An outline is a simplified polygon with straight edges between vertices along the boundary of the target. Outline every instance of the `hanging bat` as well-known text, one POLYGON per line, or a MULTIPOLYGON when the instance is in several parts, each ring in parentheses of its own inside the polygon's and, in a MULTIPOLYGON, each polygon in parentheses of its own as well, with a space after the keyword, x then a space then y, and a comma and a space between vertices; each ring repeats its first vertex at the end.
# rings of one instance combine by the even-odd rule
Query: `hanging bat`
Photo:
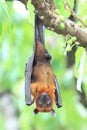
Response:
POLYGON ((37 15, 35 15, 35 37, 34 52, 30 59, 26 65, 25 72, 25 100, 27 105, 30 105, 34 103, 36 104, 36 108, 34 110, 34 114, 37 114, 39 112, 51 112, 53 116, 55 113, 54 109, 53 108, 55 103, 58 106, 56 107, 61 107, 62 105, 60 94, 59 87, 56 77, 53 72, 52 68, 50 64, 51 57, 48 52, 45 48, 44 41, 43 24, 41 20, 39 19, 37 15), (33 96, 33 100, 31 99, 31 95, 33 96))

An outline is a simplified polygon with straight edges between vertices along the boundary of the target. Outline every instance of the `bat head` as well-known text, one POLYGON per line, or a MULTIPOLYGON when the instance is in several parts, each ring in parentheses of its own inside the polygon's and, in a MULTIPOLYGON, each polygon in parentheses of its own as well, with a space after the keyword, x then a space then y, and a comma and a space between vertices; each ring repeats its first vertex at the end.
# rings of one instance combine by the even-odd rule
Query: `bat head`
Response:
POLYGON ((43 93, 37 98, 36 103, 36 109, 34 109, 34 114, 37 114, 39 112, 51 112, 52 116, 53 114, 54 116, 55 112, 53 109, 53 102, 50 96, 46 93, 43 93))

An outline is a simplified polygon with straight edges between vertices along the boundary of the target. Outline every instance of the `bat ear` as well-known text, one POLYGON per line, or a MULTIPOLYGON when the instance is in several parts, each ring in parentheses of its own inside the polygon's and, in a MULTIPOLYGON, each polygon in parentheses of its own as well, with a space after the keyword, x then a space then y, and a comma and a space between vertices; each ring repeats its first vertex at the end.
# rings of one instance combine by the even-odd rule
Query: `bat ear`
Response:
POLYGON ((33 112, 35 116, 37 113, 38 115, 38 109, 36 107, 33 112))
POLYGON ((54 117, 56 117, 56 114, 54 110, 52 108, 51 113, 51 115, 54 117))

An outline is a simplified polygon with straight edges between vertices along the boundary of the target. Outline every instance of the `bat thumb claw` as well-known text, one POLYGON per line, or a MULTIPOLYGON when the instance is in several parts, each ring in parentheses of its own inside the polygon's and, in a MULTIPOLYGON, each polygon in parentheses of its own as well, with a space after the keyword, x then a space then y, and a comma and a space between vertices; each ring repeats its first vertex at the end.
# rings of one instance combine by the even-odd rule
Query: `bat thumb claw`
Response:
POLYGON ((27 100, 26 103, 27 106, 29 106, 33 104, 35 102, 27 100))
POLYGON ((62 107, 62 103, 60 102, 58 103, 56 103, 56 104, 58 108, 62 107))

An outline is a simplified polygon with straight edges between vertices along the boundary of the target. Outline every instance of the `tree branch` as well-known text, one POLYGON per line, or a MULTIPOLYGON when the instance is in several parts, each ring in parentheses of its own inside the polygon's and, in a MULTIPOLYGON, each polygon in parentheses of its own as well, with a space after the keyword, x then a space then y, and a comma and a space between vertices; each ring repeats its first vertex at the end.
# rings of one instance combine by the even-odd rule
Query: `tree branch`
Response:
POLYGON ((55 12, 56 8, 54 1, 52 0, 48 1, 50 0, 42 0, 44 1, 40 0, 36 1, 38 0, 32 0, 32 4, 34 5, 35 9, 35 13, 37 13, 39 17, 43 22, 44 25, 50 30, 56 32, 56 33, 65 35, 70 34, 72 36, 76 36, 79 43, 81 43, 78 45, 85 47, 86 49, 87 45, 87 28, 84 29, 82 28, 72 21, 68 19, 67 19, 63 22, 62 22, 60 17, 58 15, 57 16, 55 12), (64 29, 61 29, 59 25, 62 23, 60 22, 64 23, 65 26, 64 29))
MULTIPOLYGON (((67 19, 64 21, 61 20, 60 16, 56 15, 55 10, 57 9, 55 4, 54 1, 55 0, 32 0, 32 4, 34 5, 35 9, 35 13, 37 13, 39 17, 43 22, 43 23, 47 29, 48 29, 55 32, 59 34, 65 35, 70 34, 72 36, 76 36, 80 46, 82 46, 86 48, 87 46, 87 28, 83 29, 83 28, 79 26, 75 23, 72 21, 68 19, 67 19), (60 28, 61 23, 63 23, 65 25, 64 29, 60 28)), ((26 7, 26 5, 28 0, 18 0, 24 3, 26 7)))

